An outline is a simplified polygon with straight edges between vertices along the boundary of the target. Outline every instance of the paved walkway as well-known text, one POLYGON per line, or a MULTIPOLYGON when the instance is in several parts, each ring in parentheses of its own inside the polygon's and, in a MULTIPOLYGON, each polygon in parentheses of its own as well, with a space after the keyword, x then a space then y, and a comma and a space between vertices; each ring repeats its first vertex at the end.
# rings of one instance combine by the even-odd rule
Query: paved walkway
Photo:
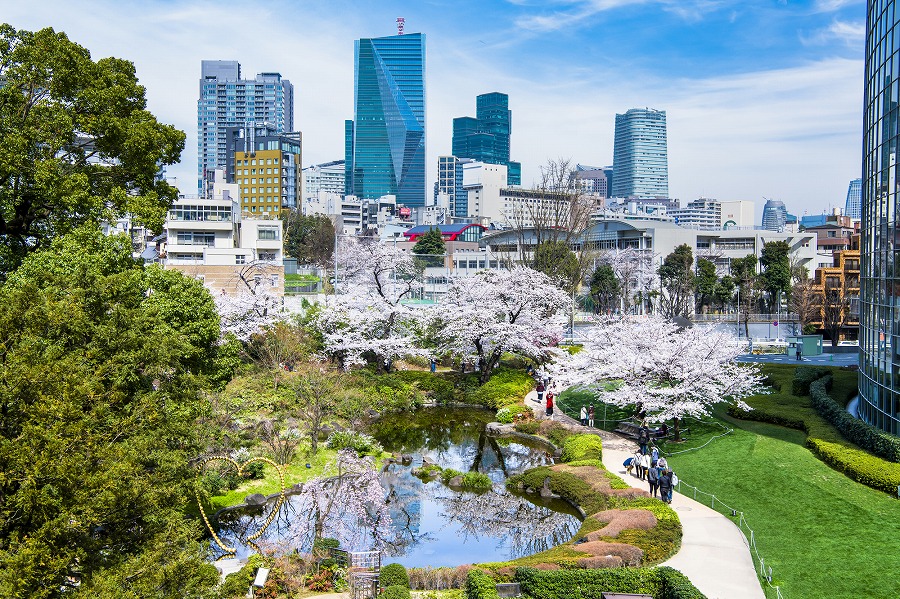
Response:
MULTIPOLYGON (((687 576, 696 587, 710 599, 766 599, 756 574, 748 544, 743 534, 730 519, 706 506, 678 493, 673 493, 672 507, 678 514, 682 524, 683 536, 681 548, 677 554, 662 564, 677 569, 687 576)), ((623 462, 637 450, 637 444, 616 434, 596 429, 588 429, 603 438, 603 463, 608 470, 615 473, 636 488, 649 490, 647 483, 627 474, 623 462)), ((539 418, 546 418, 544 404, 537 401, 536 392, 532 391, 525 400, 539 418)), ((580 427, 580 423, 555 408, 553 419, 580 427)))

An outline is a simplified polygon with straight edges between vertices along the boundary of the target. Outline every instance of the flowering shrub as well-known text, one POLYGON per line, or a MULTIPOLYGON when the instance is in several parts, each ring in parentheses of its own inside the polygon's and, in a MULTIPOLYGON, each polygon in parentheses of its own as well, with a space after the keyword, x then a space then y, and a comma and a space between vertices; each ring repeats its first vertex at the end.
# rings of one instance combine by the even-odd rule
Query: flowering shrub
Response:
POLYGON ((383 447, 374 438, 369 435, 352 431, 335 431, 328 439, 326 443, 327 447, 338 450, 343 449, 353 449, 360 455, 380 455, 383 451, 383 447))

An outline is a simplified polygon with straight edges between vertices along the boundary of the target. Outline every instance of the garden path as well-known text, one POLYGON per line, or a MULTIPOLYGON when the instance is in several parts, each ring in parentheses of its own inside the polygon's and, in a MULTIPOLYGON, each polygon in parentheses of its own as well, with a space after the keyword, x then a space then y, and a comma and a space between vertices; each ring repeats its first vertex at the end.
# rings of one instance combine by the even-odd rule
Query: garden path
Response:
MULTIPOLYGON (((672 507, 678 514, 682 524, 683 535, 681 547, 676 555, 662 564, 678 570, 687 576, 696 587, 710 599, 766 599, 757 576, 747 541, 740 529, 727 517, 696 501, 678 493, 673 493, 672 507)), ((599 435, 603 441, 603 462, 606 468, 636 488, 648 490, 647 484, 633 476, 627 474, 622 463, 636 451, 637 444, 616 434, 594 428, 582 427, 579 422, 555 408, 553 420, 576 426, 584 432, 589 432, 599 435)), ((536 392, 532 391, 525 397, 525 403, 532 408, 537 419, 546 419, 544 403, 538 402, 536 392)))

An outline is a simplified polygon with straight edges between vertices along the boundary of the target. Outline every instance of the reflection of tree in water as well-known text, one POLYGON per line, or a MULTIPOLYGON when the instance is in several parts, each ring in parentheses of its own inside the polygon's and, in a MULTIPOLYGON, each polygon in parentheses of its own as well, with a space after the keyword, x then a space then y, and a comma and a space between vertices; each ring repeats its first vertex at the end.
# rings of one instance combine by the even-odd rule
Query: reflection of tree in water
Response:
POLYGON ((407 554, 413 547, 435 539, 427 533, 420 533, 421 513, 423 499, 432 498, 433 494, 429 488, 411 474, 410 468, 391 463, 381 474, 381 481, 387 492, 386 501, 392 522, 393 529, 386 539, 385 552, 391 556, 399 556, 407 554))
POLYGON ((499 539, 508 543, 511 558, 516 558, 540 552, 571 539, 581 523, 567 515, 553 511, 549 508, 532 504, 524 499, 508 493, 487 492, 482 494, 462 493, 435 498, 444 508, 442 516, 459 525, 463 543, 470 538, 477 540, 481 535, 499 539))

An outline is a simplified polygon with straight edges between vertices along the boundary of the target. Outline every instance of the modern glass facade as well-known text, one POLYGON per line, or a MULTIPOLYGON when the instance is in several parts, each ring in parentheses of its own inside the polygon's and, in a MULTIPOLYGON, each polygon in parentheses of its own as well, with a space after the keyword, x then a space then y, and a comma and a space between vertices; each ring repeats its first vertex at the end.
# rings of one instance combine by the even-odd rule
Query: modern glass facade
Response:
POLYGON ((781 201, 777 200, 767 200, 763 210, 761 224, 763 229, 778 232, 784 231, 787 220, 787 213, 785 204, 781 201))
POLYGON ((861 219, 861 199, 862 179, 855 179, 849 182, 844 214, 854 219, 861 219))
POLYGON ((642 109, 629 109, 625 114, 615 114, 615 127, 613 169, 615 173, 611 196, 625 198, 668 198, 667 136, 666 115, 665 111, 646 108, 642 109))
POLYGON ((456 217, 466 217, 468 213, 468 192, 463 186, 463 164, 472 161, 468 159, 461 159, 454 156, 440 156, 438 160, 438 179, 435 184, 435 204, 439 193, 446 193, 449 197, 449 215, 456 217))
POLYGON ((354 120, 345 125, 346 175, 346 192, 361 198, 376 199, 384 195, 396 195, 398 204, 413 207, 424 206, 426 197, 425 178, 426 127, 425 122, 425 35, 417 33, 378 38, 362 39, 355 41, 355 78, 354 120))
POLYGON ((898 104, 900 97, 900 25, 895 0, 870 0, 867 4, 864 107, 861 250, 859 412, 864 421, 893 434, 900 434, 900 273, 896 270, 900 262, 900 223, 897 218, 900 193, 898 186, 900 171, 897 156, 900 139, 898 104))
POLYGON ((508 107, 508 95, 500 92, 492 92, 476 96, 476 117, 460 117, 453 119, 452 151, 455 156, 468 158, 480 162, 507 165, 507 185, 521 185, 521 163, 510 161, 512 112, 508 107))
POLYGON ((255 79, 241 80, 241 68, 238 61, 214 61, 203 60, 201 64, 201 76, 199 84, 198 117, 198 192, 202 195, 206 187, 205 182, 217 168, 230 172, 231 160, 227 151, 226 134, 229 127, 264 125, 273 126, 277 133, 292 132, 294 124, 293 103, 293 84, 278 73, 259 73, 255 79))

